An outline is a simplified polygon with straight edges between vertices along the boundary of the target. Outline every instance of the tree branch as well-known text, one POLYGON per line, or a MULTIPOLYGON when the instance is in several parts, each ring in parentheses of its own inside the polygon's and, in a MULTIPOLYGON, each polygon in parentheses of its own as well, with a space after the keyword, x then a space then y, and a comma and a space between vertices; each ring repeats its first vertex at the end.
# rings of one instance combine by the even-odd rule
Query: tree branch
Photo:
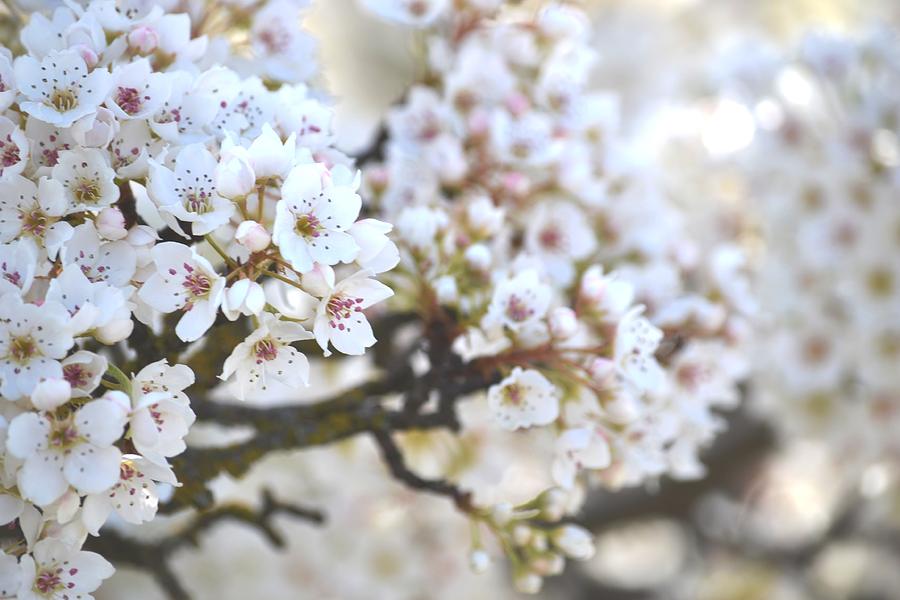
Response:
POLYGON ((273 517, 280 514, 292 516, 318 524, 323 523, 325 518, 320 511, 278 501, 266 490, 262 496, 262 504, 259 509, 237 503, 229 503, 200 513, 181 530, 159 541, 146 542, 127 537, 112 529, 105 529, 100 537, 89 537, 84 548, 113 558, 118 563, 140 568, 149 571, 160 585, 173 600, 189 600, 190 596, 184 588, 168 562, 175 551, 185 547, 198 547, 202 534, 221 522, 236 521, 258 529, 275 547, 283 548, 286 542, 272 522, 273 517))

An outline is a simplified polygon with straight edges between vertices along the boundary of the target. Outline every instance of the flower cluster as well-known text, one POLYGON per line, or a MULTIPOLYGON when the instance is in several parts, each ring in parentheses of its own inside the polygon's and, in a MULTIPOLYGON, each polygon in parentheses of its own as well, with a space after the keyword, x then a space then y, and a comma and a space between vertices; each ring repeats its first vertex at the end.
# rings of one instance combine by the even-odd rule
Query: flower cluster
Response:
POLYGON ((101 556, 80 549, 88 534, 95 535, 111 515, 131 524, 149 521, 156 513, 161 487, 178 484, 168 460, 186 450, 184 438, 195 418, 185 391, 196 379, 191 369, 127 346, 135 327, 161 332, 171 324, 182 342, 199 341, 217 320, 247 320, 253 333, 233 349, 220 377, 232 380, 240 398, 276 383, 294 387, 308 384, 308 360, 291 343, 314 338, 324 353, 362 354, 375 340, 363 310, 393 294, 373 276, 394 266, 400 254, 386 236, 390 224, 360 218, 359 180, 348 159, 331 147, 330 110, 299 81, 313 70, 308 39, 291 20, 303 4, 278 0, 260 6, 244 3, 221 15, 206 15, 197 26, 229 18, 250 24, 246 45, 226 44, 211 24, 210 36, 193 37, 190 15, 165 13, 157 4, 96 0, 84 6, 70 3, 48 14, 34 13, 20 32, 21 54, 0 48, 0 330, 0 452, 3 458, 2 524, 15 522, 16 539, 0 553, 0 596, 26 598, 87 598, 113 570, 101 556))
MULTIPOLYGON (((706 253, 690 241, 679 208, 671 204, 643 166, 631 160, 614 96, 591 88, 589 80, 596 57, 590 46, 586 15, 566 4, 554 4, 535 13, 491 2, 431 3, 369 2, 386 18, 426 28, 426 75, 388 115, 385 162, 367 167, 364 178, 378 209, 395 225, 402 262, 389 276, 399 305, 419 308, 436 319, 453 314, 453 350, 469 365, 501 376, 486 394, 491 419, 498 430, 540 430, 556 439, 551 473, 556 490, 577 491, 584 475, 612 487, 636 485, 666 474, 683 479, 703 476, 697 452, 722 428, 714 409, 733 406, 738 400, 736 384, 745 371, 738 350, 749 305, 741 250, 723 244, 706 253)), ((479 519, 502 538, 522 590, 537 591, 541 576, 558 572, 563 556, 585 556, 572 532, 561 533, 563 549, 552 550, 553 534, 533 536, 520 526, 537 506, 526 502, 504 519, 479 519)))
POLYGON ((758 142, 742 159, 759 212, 765 251, 760 268, 759 297, 769 321, 759 328, 757 380, 763 406, 784 433, 821 436, 853 473, 870 461, 896 457, 898 449, 895 433, 900 413, 900 377, 896 368, 900 354, 900 264, 896 261, 900 228, 900 206, 897 202, 900 168, 896 92, 900 76, 900 41, 894 33, 881 29, 856 38, 809 34, 791 57, 759 57, 751 64, 731 69, 730 93, 757 109, 758 142))

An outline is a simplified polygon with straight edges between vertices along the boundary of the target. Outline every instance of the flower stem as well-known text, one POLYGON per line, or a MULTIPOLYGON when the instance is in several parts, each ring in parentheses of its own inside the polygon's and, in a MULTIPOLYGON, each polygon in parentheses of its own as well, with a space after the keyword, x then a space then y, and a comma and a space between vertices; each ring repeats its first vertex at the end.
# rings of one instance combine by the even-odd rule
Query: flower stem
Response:
POLYGON ((224 251, 214 239, 211 235, 207 235, 203 237, 215 251, 221 256, 228 266, 232 269, 236 268, 238 266, 236 262, 230 257, 224 251))

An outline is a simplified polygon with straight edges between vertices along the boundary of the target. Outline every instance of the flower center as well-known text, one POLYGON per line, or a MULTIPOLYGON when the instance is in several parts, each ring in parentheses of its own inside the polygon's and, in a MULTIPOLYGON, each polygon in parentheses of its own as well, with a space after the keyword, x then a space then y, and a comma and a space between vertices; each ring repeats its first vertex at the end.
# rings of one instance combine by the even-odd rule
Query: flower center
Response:
POLYGON ((10 167, 19 163, 21 160, 19 149, 17 145, 11 143, 6 145, 5 145, 0 153, 0 164, 4 167, 10 167))
POLYGON ((53 108, 59 112, 67 112, 78 106, 78 99, 74 91, 70 89, 55 89, 50 99, 50 103, 53 108))
POLYGON ((142 104, 142 99, 138 90, 130 87, 118 87, 115 100, 115 102, 126 114, 133 115, 141 110, 142 104))
POLYGON ((188 293, 194 299, 203 298, 207 296, 211 289, 211 283, 209 278, 204 274, 198 271, 194 271, 187 274, 183 280, 182 285, 188 293))
POLYGON ((502 397, 503 404, 516 406, 520 405, 523 399, 523 391, 518 384, 510 384, 503 388, 502 397))
POLYGON ((199 214, 205 214, 211 210, 210 198, 210 194, 201 189, 202 190, 193 190, 184 197, 184 206, 187 211, 199 214))
POLYGON ((526 320, 535 313, 521 298, 512 293, 507 301, 506 314, 509 319, 514 322, 522 322, 526 320))
POLYGON ((345 327, 344 323, 339 321, 350 318, 353 313, 361 312, 362 308, 358 305, 363 302, 363 298, 348 298, 341 295, 335 295, 330 298, 326 307, 326 311, 330 318, 329 323, 330 327, 344 331, 345 327))
POLYGON ((263 360, 268 361, 274 360, 278 354, 278 349, 275 343, 270 338, 266 338, 259 341, 253 346, 254 353, 257 359, 256 363, 261 364, 263 360))
POLYGON ((137 475, 138 471, 134 466, 132 461, 125 460, 120 465, 120 480, 126 481, 132 479, 137 475))
POLYGON ((78 430, 75 427, 71 420, 67 420, 55 423, 50 433, 48 440, 51 447, 56 449, 65 450, 70 448, 81 440, 78 430))
POLYGON ((89 381, 89 375, 82 365, 78 364, 70 364, 63 367, 63 377, 70 385, 74 389, 86 387, 89 381))
POLYGON ((560 248, 562 240, 562 236, 560 230, 553 226, 544 228, 539 235, 540 244, 545 248, 551 250, 560 248))
POLYGON ((42 595, 48 595, 55 592, 62 591, 65 587, 60 576, 62 569, 58 568, 54 570, 43 570, 36 576, 33 590, 42 595))
POLYGON ((322 228, 319 220, 314 214, 306 214, 298 217, 294 227, 297 234, 303 237, 312 237, 314 238, 319 236, 319 232, 322 228))
POLYGON ((74 196, 79 203, 86 204, 96 204, 99 200, 101 196, 100 186, 96 180, 84 178, 81 178, 75 182, 71 189, 74 196))
POLYGON ((39 208, 34 208, 30 211, 21 211, 20 216, 21 224, 23 232, 30 234, 36 237, 42 237, 47 228, 49 219, 39 208))
POLYGON ((37 346, 31 336, 27 335, 25 336, 12 338, 9 348, 9 355, 13 361, 21 365, 27 364, 32 358, 38 354, 37 346))
POLYGON ((263 30, 259 34, 259 39, 262 44, 270 54, 278 54, 283 52, 288 49, 291 39, 290 33, 283 29, 279 28, 272 28, 263 30))

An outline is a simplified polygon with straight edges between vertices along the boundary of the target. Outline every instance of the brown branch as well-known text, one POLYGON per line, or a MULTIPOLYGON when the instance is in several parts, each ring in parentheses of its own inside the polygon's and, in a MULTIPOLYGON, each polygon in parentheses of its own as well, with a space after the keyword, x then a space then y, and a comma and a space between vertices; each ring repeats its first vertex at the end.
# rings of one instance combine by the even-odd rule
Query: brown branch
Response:
POLYGON ((372 434, 381 451, 385 463, 394 477, 413 489, 427 492, 447 497, 453 500, 458 509, 464 512, 470 512, 472 508, 472 493, 462 489, 446 480, 440 479, 426 479, 412 471, 407 467, 402 453, 389 432, 375 429, 372 434))
POLYGON ((272 523, 272 518, 279 514, 293 516, 319 525, 326 519, 320 511, 278 501, 267 491, 263 491, 262 504, 259 509, 237 503, 229 503, 200 513, 181 530, 159 541, 142 541, 131 538, 111 529, 104 529, 101 536, 88 538, 85 548, 112 558, 115 562, 147 570, 173 600, 189 600, 190 596, 184 588, 169 564, 169 559, 179 549, 199 546, 201 535, 221 522, 234 521, 245 524, 257 529, 277 548, 285 547, 285 540, 272 523))

